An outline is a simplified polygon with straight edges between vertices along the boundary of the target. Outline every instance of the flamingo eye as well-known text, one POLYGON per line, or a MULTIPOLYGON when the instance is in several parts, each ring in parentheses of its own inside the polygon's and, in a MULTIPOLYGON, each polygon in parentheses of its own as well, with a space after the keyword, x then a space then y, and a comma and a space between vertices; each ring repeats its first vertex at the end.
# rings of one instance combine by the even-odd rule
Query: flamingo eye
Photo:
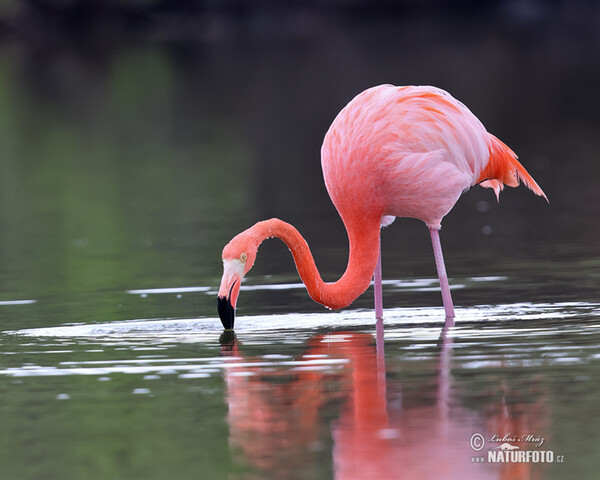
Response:
POLYGON ((247 260, 247 255, 246 253, 242 253, 240 257, 240 259, 243 263, 244 262, 247 260))

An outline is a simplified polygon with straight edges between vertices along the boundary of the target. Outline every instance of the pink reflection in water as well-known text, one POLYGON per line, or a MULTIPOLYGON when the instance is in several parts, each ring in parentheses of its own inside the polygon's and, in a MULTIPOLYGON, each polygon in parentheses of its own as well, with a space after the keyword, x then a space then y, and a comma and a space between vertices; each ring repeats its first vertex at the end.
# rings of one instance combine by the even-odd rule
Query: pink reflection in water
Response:
MULTIPOLYGON (((487 454, 487 447, 480 452, 473 451, 469 440, 474 433, 481 433, 486 439, 507 433, 522 435, 542 432, 548 417, 543 394, 537 402, 508 405, 505 398, 513 393, 501 381, 496 392, 488 392, 499 401, 488 403, 484 413, 462 407, 451 396, 450 360, 452 341, 444 327, 439 343, 440 350, 434 379, 417 386, 435 392, 430 396, 415 391, 415 386, 386 379, 383 334, 383 326, 379 321, 376 336, 358 333, 338 333, 316 336, 311 339, 304 354, 294 361, 265 364, 263 358, 243 358, 237 340, 222 343, 222 355, 235 357, 226 372, 231 447, 242 452, 245 462, 255 469, 277 478, 311 478, 322 476, 324 443, 327 429, 331 428, 334 476, 337 480, 372 479, 523 479, 540 478, 543 466, 530 463, 489 464, 473 462, 471 458, 487 454), (339 417, 329 425, 322 412, 339 411, 339 417)), ((419 374, 416 381, 423 382, 419 374)))

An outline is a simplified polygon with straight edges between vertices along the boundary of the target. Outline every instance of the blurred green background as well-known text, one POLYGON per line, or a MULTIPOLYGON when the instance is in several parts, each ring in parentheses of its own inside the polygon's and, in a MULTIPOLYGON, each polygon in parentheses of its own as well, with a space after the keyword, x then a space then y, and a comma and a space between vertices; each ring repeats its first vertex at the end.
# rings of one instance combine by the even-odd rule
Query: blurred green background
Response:
MULTIPOLYGON (((445 89, 469 106, 489 130, 510 145, 548 195, 550 206, 524 189, 506 189, 498 206, 491 191, 477 188, 465 194, 445 220, 442 235, 450 276, 529 274, 550 275, 579 262, 583 276, 576 292, 563 285, 535 290, 538 301, 596 297, 598 258, 599 99, 600 61, 600 8, 596 2, 504 1, 491 2, 331 1, 314 2, 68 1, 1 2, 0 21, 0 300, 36 299, 36 304, 0 310, 0 321, 5 328, 148 317, 214 316, 213 293, 188 294, 179 302, 155 303, 125 295, 127 289, 218 285, 221 270, 220 249, 233 235, 260 219, 276 216, 295 224, 310 242, 323 277, 333 281, 342 273, 347 257, 345 232, 323 186, 318 152, 325 132, 338 111, 357 93, 377 83, 432 84, 445 89)), ((398 278, 434 275, 426 230, 414 220, 402 220, 383 232, 384 276, 398 278)), ((295 268, 284 246, 270 241, 253 270, 256 281, 296 280, 295 268)), ((259 297, 247 306, 251 312, 285 311, 287 299, 259 297)), ((307 300, 304 310, 317 310, 321 307, 307 300)), ((478 301, 465 296, 458 304, 478 301)))

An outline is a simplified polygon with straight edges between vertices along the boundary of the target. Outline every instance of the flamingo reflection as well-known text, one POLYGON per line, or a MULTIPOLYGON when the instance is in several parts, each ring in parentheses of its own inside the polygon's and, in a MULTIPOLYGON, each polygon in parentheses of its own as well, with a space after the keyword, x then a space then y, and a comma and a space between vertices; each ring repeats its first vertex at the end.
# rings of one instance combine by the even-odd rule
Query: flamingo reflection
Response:
POLYGON ((439 353, 430 382, 422 384, 422 375, 415 375, 415 385, 386 378, 383 333, 383 325, 379 320, 375 339, 371 334, 342 332, 316 336, 310 339, 304 353, 292 362, 265 362, 264 357, 243 358, 239 343, 233 334, 222 340, 222 355, 231 357, 225 373, 229 411, 230 443, 257 473, 257 478, 306 478, 318 478, 328 463, 328 452, 333 451, 333 477, 339 480, 360 479, 422 479, 426 478, 495 479, 523 479, 536 478, 530 464, 495 466, 471 462, 475 453, 468 442, 473 432, 482 432, 488 439, 493 433, 512 432, 531 433, 532 425, 523 420, 513 422, 511 413, 502 401, 484 415, 457 405, 452 400, 450 380, 450 359, 452 339, 445 327, 438 343, 439 353), (326 433, 331 427, 331 437, 326 433))

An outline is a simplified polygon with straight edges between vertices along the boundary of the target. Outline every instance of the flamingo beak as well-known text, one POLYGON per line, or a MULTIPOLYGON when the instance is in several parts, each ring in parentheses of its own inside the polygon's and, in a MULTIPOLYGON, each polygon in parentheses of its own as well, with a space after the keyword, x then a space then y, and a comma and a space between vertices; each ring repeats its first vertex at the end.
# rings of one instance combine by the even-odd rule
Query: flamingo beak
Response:
POLYGON ((219 316, 225 330, 233 330, 235 317, 235 309, 240 288, 242 277, 238 269, 234 268, 228 268, 229 266, 226 262, 224 265, 224 271, 217 299, 217 307, 219 316))
POLYGON ((223 326, 225 330, 233 330, 235 317, 235 310, 230 301, 228 297, 220 297, 220 295, 217 299, 217 304, 219 316, 223 326))

